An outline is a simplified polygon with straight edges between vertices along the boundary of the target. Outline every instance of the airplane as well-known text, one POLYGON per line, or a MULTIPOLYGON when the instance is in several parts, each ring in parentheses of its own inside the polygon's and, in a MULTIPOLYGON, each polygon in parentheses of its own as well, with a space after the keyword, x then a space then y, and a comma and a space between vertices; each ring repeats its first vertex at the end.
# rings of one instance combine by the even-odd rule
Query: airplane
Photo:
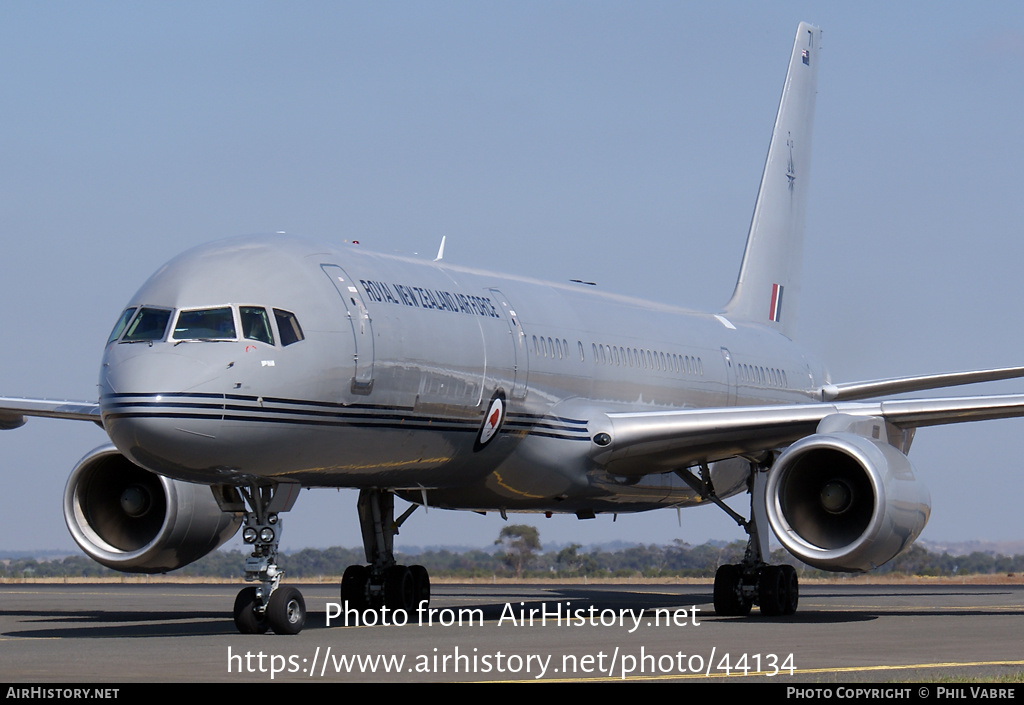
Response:
POLYGON ((239 531, 251 551, 232 615, 240 633, 297 634, 306 624, 306 606, 300 590, 283 583, 277 556, 283 521, 302 488, 355 488, 366 563, 345 569, 339 597, 355 609, 417 610, 430 603, 430 577, 425 567, 399 565, 393 549, 398 528, 419 506, 470 511, 570 513, 579 517, 716 503, 741 525, 750 537, 742 563, 719 566, 714 583, 714 610, 725 616, 794 614, 800 587, 793 567, 767 563, 770 531, 795 558, 824 570, 858 572, 879 567, 912 545, 928 521, 931 499, 906 456, 918 427, 1024 415, 1024 395, 877 400, 908 392, 1023 377, 1023 366, 837 384, 795 337, 821 29, 802 22, 797 30, 735 290, 722 310, 710 314, 614 294, 580 281, 554 283, 461 267, 444 260, 444 242, 434 260, 375 253, 355 243, 334 244, 283 234, 231 238, 191 249, 159 268, 128 302, 108 338, 102 361, 97 402, 0 397, 0 429, 16 429, 33 416, 97 422, 111 441, 86 455, 72 470, 64 496, 65 520, 77 544, 96 561, 123 572, 157 573, 175 570, 211 552, 239 531), (748 519, 722 501, 744 492, 751 496, 748 519), (395 496, 412 503, 408 512, 395 516, 395 496))

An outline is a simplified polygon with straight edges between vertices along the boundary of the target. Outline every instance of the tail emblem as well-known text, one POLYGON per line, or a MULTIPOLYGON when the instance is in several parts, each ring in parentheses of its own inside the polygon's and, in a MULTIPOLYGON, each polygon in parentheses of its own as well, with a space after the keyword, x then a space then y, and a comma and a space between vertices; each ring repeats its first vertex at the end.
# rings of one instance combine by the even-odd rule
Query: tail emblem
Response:
POLYGON ((769 321, 778 322, 781 320, 782 301, 783 291, 783 286, 774 282, 772 286, 771 303, 769 317, 769 321))

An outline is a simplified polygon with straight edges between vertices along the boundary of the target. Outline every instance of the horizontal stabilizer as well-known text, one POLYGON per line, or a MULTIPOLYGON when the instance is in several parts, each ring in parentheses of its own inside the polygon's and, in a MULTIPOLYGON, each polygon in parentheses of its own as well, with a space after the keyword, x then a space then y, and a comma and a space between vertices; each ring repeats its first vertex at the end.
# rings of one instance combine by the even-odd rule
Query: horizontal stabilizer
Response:
POLYGON ((821 389, 821 401, 848 401, 970 384, 1024 377, 1024 367, 1008 367, 992 369, 897 378, 827 385, 821 389))

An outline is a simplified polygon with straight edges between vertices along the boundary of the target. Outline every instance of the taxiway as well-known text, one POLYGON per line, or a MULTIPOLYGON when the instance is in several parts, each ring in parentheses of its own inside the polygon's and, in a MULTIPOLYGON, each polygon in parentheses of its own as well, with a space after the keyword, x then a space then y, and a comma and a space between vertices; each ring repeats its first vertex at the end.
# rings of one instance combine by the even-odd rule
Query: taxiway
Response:
POLYGON ((710 585, 600 586, 568 585, 434 585, 431 615, 412 615, 406 625, 345 626, 342 614, 327 621, 328 610, 338 613, 336 584, 301 584, 310 613, 306 629, 296 637, 238 635, 228 613, 238 585, 153 584, 0 584, 0 681, 106 683, 146 681, 544 681, 739 679, 832 683, 924 680, 955 673, 973 676, 1024 671, 1024 585, 856 585, 843 583, 803 587, 799 612, 790 618, 728 618, 713 615, 710 585))

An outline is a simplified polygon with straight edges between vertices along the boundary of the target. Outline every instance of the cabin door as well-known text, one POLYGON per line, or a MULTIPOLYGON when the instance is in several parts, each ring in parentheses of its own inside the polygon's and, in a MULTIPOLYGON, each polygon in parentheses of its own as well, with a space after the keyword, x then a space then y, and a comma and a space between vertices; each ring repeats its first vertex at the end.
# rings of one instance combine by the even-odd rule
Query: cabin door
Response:
POLYGON ((352 327, 354 342, 354 362, 355 368, 352 383, 352 392, 359 394, 369 394, 373 386, 374 341, 372 324, 366 304, 356 282, 339 266, 331 264, 321 264, 322 270, 331 280, 340 296, 352 327))
MULTIPOLYGON (((507 359, 510 351, 511 374, 513 382, 511 395, 513 399, 524 399, 527 393, 528 362, 526 338, 516 312, 505 295, 500 290, 492 288, 488 291, 494 298, 503 315, 508 328, 508 342, 504 344, 499 344, 498 359, 507 359)), ((488 366, 491 366, 491 351, 488 345, 488 366)))

